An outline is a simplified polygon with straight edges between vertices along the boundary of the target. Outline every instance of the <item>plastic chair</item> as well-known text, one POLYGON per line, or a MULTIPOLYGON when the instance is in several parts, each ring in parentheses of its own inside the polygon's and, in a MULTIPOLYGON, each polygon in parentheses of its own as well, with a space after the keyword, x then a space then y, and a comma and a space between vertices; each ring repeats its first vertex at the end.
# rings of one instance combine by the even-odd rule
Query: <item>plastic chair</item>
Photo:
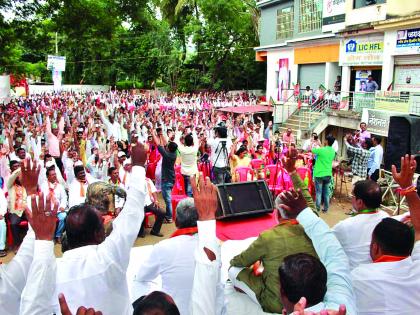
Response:
POLYGON ((204 178, 208 177, 211 178, 211 171, 212 167, 210 162, 200 162, 198 165, 198 171, 202 173, 204 178))
MULTIPOLYGON (((7 245, 9 246, 13 246, 14 242, 13 235, 11 229, 11 224, 9 218, 8 219, 9 213, 7 213, 6 226, 7 224, 7 245)), ((18 225, 20 229, 27 229, 28 227, 28 221, 24 220, 22 220, 18 225)))
POLYGON ((146 173, 146 177, 152 179, 150 180, 155 180, 155 173, 157 165, 157 162, 152 162, 147 165, 146 173))
POLYGON ((283 180, 283 174, 282 176, 283 171, 282 167, 279 165, 270 164, 272 165, 266 165, 265 169, 269 172, 269 176, 267 178, 267 182, 269 190, 274 192, 274 196, 277 196, 280 192, 284 190, 284 187, 282 182, 283 180))
POLYGON ((184 195, 186 194, 185 190, 184 179, 180 172, 179 173, 175 173, 175 182, 174 186, 172 190, 172 194, 175 195, 184 195))
POLYGON ((258 170, 261 169, 262 164, 263 166, 264 161, 260 159, 255 159, 251 160, 251 165, 254 170, 258 170))
POLYGON ((243 182, 248 181, 248 174, 251 174, 251 180, 253 180, 254 176, 253 169, 249 167, 237 167, 234 172, 238 174, 237 182, 243 182))
POLYGON ((152 212, 147 212, 146 211, 144 220, 145 222, 145 228, 150 228, 153 226, 149 223, 149 219, 152 215, 153 216, 155 221, 156 221, 156 215, 152 212))
POLYGON ((296 169, 296 171, 301 178, 303 182, 305 180, 309 173, 309 169, 306 167, 300 167, 296 169))

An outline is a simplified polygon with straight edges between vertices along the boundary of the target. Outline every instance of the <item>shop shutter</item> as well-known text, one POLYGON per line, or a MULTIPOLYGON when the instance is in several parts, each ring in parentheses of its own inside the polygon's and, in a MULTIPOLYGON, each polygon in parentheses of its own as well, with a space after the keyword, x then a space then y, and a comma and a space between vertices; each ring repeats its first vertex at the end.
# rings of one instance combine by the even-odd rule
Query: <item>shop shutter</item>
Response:
POLYGON ((316 90, 321 84, 325 85, 325 62, 320 64, 306 64, 298 66, 298 81, 299 79, 301 89, 305 89, 306 86, 310 86, 311 90, 316 90))
POLYGON ((420 55, 418 54, 416 55, 397 56, 396 55, 394 62, 395 65, 419 65, 420 63, 420 55))

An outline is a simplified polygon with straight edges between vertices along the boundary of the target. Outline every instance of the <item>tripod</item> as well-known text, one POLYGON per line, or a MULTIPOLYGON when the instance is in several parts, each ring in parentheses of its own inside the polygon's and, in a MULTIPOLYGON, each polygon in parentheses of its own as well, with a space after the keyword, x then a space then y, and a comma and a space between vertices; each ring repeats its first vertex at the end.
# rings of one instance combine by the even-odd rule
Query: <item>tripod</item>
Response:
POLYGON ((221 140, 218 145, 215 152, 217 155, 212 168, 212 172, 214 176, 214 179, 217 184, 220 184, 217 177, 215 173, 215 166, 221 157, 221 153, 223 153, 225 162, 225 166, 222 170, 222 184, 225 184, 226 182, 230 182, 230 180, 226 180, 226 178, 229 173, 230 176, 228 169, 228 154, 226 144, 226 140, 221 140))
MULTIPOLYGON (((282 147, 281 144, 276 142, 276 146, 277 152, 275 153, 276 155, 276 162, 275 177, 274 175, 275 182, 273 183, 272 190, 272 195, 274 199, 275 197, 276 187, 278 180, 277 178, 279 170, 279 166, 281 169, 281 161, 280 159, 281 155, 281 151, 282 147)), ((284 174, 282 171, 282 183, 284 187, 284 174)))

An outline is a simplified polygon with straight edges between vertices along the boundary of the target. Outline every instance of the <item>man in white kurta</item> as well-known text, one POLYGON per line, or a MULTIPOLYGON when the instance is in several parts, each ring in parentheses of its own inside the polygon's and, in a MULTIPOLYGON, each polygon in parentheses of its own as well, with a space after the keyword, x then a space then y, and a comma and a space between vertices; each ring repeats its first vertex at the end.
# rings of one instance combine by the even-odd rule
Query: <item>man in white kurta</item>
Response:
POLYGON ((379 209, 381 201, 381 192, 379 187, 374 181, 359 181, 354 186, 352 194, 352 205, 357 214, 336 224, 333 228, 334 234, 341 244, 349 260, 350 265, 350 269, 353 269, 361 264, 371 262, 369 250, 373 231, 376 225, 384 218, 389 217, 387 213, 379 209))
POLYGON ((130 187, 127 193, 127 200, 123 209, 119 215, 113 222, 113 231, 101 244, 84 246, 66 251, 61 258, 57 260, 57 277, 56 292, 51 300, 51 311, 59 312, 57 297, 58 293, 64 293, 71 311, 75 312, 80 305, 86 305, 102 311, 104 315, 111 314, 131 315, 133 310, 130 302, 126 278, 126 272, 129 260, 131 248, 136 238, 144 217, 143 205, 146 191, 145 180, 145 168, 140 166, 133 166, 130 181, 130 187))

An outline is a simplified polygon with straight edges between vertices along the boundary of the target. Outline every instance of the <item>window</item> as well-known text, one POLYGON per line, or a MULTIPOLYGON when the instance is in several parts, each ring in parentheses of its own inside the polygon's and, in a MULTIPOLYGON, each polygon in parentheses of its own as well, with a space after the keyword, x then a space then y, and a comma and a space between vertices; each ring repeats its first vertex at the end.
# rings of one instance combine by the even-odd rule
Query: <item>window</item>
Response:
POLYGON ((354 9, 362 8, 367 6, 379 4, 382 4, 386 2, 385 0, 354 0, 354 9))
POLYGON ((299 33, 308 33, 316 30, 320 30, 322 26, 322 0, 300 0, 299 33))
POLYGON ((294 12, 293 7, 289 7, 277 10, 277 25, 276 38, 279 39, 284 39, 293 37, 294 21, 294 12))

